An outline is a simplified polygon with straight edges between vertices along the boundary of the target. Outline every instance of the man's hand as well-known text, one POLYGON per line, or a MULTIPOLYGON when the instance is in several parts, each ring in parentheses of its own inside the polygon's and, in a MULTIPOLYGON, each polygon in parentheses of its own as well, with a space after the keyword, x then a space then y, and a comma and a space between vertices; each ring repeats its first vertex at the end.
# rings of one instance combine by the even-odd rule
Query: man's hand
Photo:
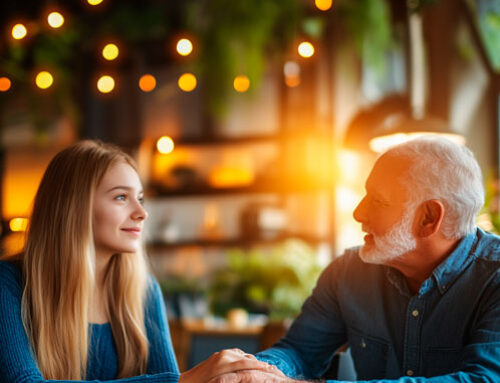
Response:
MULTIPOLYGON (((209 381, 208 383, 309 383, 305 381, 300 381, 294 380, 283 375, 281 372, 277 373, 271 373, 263 371, 257 370, 247 370, 225 374, 218 376, 209 381)), ((325 381, 316 381, 320 383, 325 381)))

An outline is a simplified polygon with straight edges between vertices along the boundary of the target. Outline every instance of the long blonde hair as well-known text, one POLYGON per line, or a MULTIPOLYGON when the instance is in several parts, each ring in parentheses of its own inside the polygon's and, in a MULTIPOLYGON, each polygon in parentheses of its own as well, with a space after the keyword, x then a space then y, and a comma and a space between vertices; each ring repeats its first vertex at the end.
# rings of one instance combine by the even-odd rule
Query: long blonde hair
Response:
MULTIPOLYGON (((48 166, 37 192, 28 229, 23 258, 23 269, 25 284, 22 300, 22 313, 23 321, 41 372, 45 379, 64 379, 79 380, 85 378, 90 335, 89 331, 88 314, 95 283, 95 255, 92 226, 92 202, 95 189, 111 165, 124 161, 136 169, 133 159, 115 146, 97 141, 81 141, 57 154, 48 166)), ((144 374, 146 370, 148 357, 148 344, 144 321, 144 303, 147 285, 147 267, 143 253, 113 255, 106 270, 104 280, 106 304, 118 356, 118 378, 144 374)))

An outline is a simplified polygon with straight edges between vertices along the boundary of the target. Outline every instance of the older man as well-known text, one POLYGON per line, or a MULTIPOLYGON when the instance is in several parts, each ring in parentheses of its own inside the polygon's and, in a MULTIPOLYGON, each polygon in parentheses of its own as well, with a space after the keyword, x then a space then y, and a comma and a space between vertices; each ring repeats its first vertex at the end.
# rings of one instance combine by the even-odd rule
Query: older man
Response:
POLYGON ((286 336, 270 349, 258 354, 259 358, 277 366, 287 377, 249 371, 220 377, 219 382, 294 382, 298 379, 318 379, 325 373, 337 349, 346 342, 350 347, 358 379, 381 383, 398 381, 408 383, 433 382, 500 382, 500 238, 476 228, 475 219, 484 201, 481 171, 472 153, 467 149, 444 139, 428 137, 414 140, 391 149, 378 159, 366 183, 366 194, 354 212, 354 218, 361 223, 366 234, 363 247, 348 250, 329 265, 286 336))

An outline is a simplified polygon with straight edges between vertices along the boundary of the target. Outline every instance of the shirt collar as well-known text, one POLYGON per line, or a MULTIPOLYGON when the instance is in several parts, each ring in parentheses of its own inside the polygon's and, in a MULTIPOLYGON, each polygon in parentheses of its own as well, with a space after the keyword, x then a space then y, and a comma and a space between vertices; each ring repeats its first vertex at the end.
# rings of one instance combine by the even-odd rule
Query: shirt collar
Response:
MULTIPOLYGON (((478 228, 474 233, 469 234, 462 238, 455 249, 453 251, 444 261, 435 268, 432 274, 436 282, 436 284, 441 294, 444 294, 445 292, 463 272, 472 261, 474 257, 478 242, 479 230, 478 228)), ((420 293, 425 293, 424 288, 428 286, 430 281, 426 280, 422 286, 420 293)))

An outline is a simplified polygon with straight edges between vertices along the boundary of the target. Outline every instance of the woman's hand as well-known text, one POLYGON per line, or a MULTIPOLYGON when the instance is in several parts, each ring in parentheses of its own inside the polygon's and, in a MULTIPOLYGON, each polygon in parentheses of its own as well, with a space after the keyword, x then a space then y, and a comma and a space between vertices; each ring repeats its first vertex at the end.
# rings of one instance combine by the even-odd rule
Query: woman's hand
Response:
POLYGON ((215 353, 207 359, 193 368, 181 374, 179 379, 179 383, 200 383, 208 381, 215 377, 224 374, 242 370, 258 370, 278 374, 282 374, 276 367, 257 360, 253 355, 247 354, 241 350, 237 349, 229 349, 215 353))

